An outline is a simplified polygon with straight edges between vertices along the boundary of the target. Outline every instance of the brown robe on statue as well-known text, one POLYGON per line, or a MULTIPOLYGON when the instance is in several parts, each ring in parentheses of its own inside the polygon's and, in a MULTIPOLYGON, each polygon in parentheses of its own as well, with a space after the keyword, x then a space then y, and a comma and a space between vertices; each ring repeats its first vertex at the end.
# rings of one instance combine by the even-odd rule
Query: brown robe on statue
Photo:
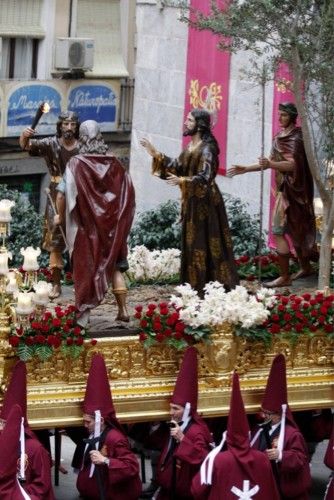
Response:
POLYGON ((275 161, 282 161, 286 159, 286 154, 293 157, 295 163, 295 167, 293 171, 284 173, 276 172, 276 182, 277 192, 281 192, 284 200, 286 220, 286 232, 290 237, 295 248, 300 249, 302 256, 309 257, 314 256, 314 249, 316 233, 315 220, 313 201, 314 190, 312 177, 307 160, 303 143, 302 133, 300 127, 295 127, 288 135, 284 136, 277 135, 274 139, 270 157, 275 161))
POLYGON ((64 178, 66 185, 66 233, 70 254, 72 258, 73 276, 75 284, 75 304, 80 314, 97 306, 103 299, 111 282, 116 265, 118 269, 125 270, 122 264, 126 265, 127 249, 127 239, 134 215, 135 207, 135 196, 131 178, 119 161, 112 155, 79 155, 69 160, 64 178))
POLYGON ((200 142, 197 147, 191 150, 188 146, 181 154, 178 159, 172 159, 160 154, 158 158, 153 158, 153 173, 164 179, 171 173, 181 178, 182 206, 181 216, 182 224, 181 283, 188 283, 201 294, 206 283, 213 281, 218 281, 224 284, 227 289, 234 288, 239 282, 236 266, 233 254, 233 246, 228 224, 223 198, 215 181, 218 167, 218 157, 214 146, 209 143, 200 142))
MULTIPOLYGON (((51 177, 49 186, 50 194, 55 206, 56 203, 57 187, 64 173, 68 160, 79 153, 77 147, 69 151, 61 145, 57 136, 41 139, 31 139, 30 142, 29 156, 44 157, 51 177)), ((46 203, 42 248, 49 252, 54 251, 64 252, 65 248, 65 243, 60 230, 59 226, 54 225, 54 212, 48 197, 46 203)))

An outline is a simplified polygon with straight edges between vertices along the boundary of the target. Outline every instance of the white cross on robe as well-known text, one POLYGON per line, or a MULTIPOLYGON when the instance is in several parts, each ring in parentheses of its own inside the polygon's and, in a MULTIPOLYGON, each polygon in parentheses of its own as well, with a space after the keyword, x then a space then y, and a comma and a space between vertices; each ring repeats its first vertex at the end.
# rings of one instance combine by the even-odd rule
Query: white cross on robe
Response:
POLYGON ((243 483, 243 490, 241 490, 235 486, 234 485, 231 489, 232 493, 236 495, 239 499, 244 500, 249 500, 253 498, 253 497, 260 489, 258 485, 256 485, 251 489, 249 489, 250 485, 250 484, 249 480, 244 480, 243 483))

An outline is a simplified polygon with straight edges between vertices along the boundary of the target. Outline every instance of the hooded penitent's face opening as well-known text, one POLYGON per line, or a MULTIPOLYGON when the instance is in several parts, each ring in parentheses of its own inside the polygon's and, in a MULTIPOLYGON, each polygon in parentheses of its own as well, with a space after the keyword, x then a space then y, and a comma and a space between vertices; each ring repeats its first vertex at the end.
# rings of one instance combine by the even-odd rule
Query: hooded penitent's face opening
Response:
POLYGON ((172 403, 170 405, 170 412, 171 420, 172 420, 178 423, 182 421, 184 410, 184 406, 172 403))

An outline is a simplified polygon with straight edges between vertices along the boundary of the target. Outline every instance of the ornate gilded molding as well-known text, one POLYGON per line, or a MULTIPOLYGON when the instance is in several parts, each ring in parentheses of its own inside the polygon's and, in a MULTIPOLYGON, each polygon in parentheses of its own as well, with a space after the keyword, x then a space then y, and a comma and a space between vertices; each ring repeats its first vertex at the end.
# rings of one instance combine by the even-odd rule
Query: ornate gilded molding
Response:
MULTIPOLYGON (((100 352, 104 355, 117 414, 122 421, 129 422, 168 418, 168 404, 183 353, 165 345, 154 346, 146 351, 139 342, 137 336, 103 338, 94 346, 87 342, 85 350, 77 360, 66 358, 60 351, 45 362, 35 359, 27 363, 28 375, 28 405, 29 421, 33 427, 43 427, 78 425, 81 421, 81 404, 84 394, 87 375, 93 353, 100 352)), ((286 357, 290 406, 294 409, 317 408, 333 406, 334 347, 324 333, 318 332, 312 337, 302 334, 294 345, 279 336, 275 337, 269 350, 262 342, 251 342, 235 335, 232 326, 223 325, 212 334, 212 344, 196 344, 199 354, 199 411, 206 416, 227 415, 229 407, 231 374, 235 368, 239 372, 242 391, 247 411, 254 412, 258 410, 273 357, 281 351, 286 357)), ((0 389, 2 394, 6 386, 11 369, 16 360, 13 350, 5 340, 0 340, 0 389)))

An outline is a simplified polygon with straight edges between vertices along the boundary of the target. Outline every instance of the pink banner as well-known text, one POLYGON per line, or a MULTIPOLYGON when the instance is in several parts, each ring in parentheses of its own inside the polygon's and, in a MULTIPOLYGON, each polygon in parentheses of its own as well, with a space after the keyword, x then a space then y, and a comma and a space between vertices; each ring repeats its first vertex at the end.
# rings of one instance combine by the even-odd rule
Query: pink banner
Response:
MULTIPOLYGON (((272 136, 274 137, 280 130, 278 118, 278 108, 280 103, 287 102, 295 102, 294 94, 291 89, 292 85, 292 76, 286 63, 281 63, 275 75, 274 80, 273 112, 272 119, 272 136)), ((270 221, 272 218, 272 214, 275 202, 275 172, 271 171, 271 182, 270 205, 270 221)), ((275 248, 274 240, 271 229, 271 223, 270 223, 269 230, 269 239, 268 243, 270 248, 275 248)), ((291 249, 292 252, 292 245, 290 245, 291 249)))
MULTIPOLYGON (((219 144, 220 150, 220 164, 219 173, 224 174, 226 170, 227 119, 228 115, 228 98, 230 67, 230 53, 218 50, 217 46, 220 38, 209 31, 199 31, 189 27, 188 41, 185 106, 185 118, 191 109, 198 108, 203 108, 212 113, 213 132, 219 144)), ((209 9, 207 0, 191 0, 191 7, 204 13, 207 14, 209 9)))

